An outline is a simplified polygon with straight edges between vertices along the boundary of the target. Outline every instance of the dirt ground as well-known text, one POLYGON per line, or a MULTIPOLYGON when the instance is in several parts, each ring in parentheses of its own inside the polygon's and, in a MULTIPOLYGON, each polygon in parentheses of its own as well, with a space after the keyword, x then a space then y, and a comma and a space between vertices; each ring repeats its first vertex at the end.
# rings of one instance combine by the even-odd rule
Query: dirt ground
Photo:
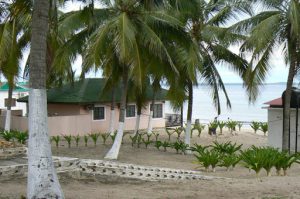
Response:
MULTIPOLYGON (((103 198, 123 198, 127 199, 158 198, 206 198, 256 198, 260 199, 283 198, 300 198, 300 167, 297 165, 293 166, 286 177, 275 176, 275 170, 272 177, 267 177, 263 170, 258 180, 254 173, 239 165, 235 170, 227 172, 224 168, 217 168, 215 173, 204 173, 202 174, 226 177, 221 179, 194 181, 165 181, 153 182, 117 180, 109 183, 95 179, 81 180, 76 180, 64 175, 60 177, 60 181, 65 194, 66 198, 76 199, 103 198)), ((174 151, 169 149, 167 152, 159 151, 154 147, 150 145, 147 150, 143 144, 140 148, 133 148, 128 135, 126 135, 121 149, 119 159, 120 162, 131 163, 143 165, 165 167, 181 169, 204 170, 192 162, 196 159, 191 155, 179 155, 174 151)), ((70 150, 65 142, 61 142, 58 150, 52 142, 53 155, 60 156, 75 157, 89 159, 102 159, 111 146, 112 141, 109 139, 106 145, 102 145, 102 140, 99 138, 96 148, 90 140, 88 147, 85 147, 82 139, 78 148, 73 144, 70 150)), ((267 142, 267 137, 263 136, 262 133, 256 134, 245 129, 243 132, 238 132, 238 135, 233 136, 226 132, 216 138, 203 133, 200 138, 195 135, 193 137, 193 142, 204 145, 208 145, 217 139, 220 142, 231 141, 243 144, 243 148, 247 148, 252 145, 261 146, 265 146, 267 142)), ((26 195, 26 179, 14 179, 7 181, 0 181, 0 198, 20 198, 21 195, 26 195)), ((160 140, 168 139, 166 135, 160 135, 160 140)), ((176 136, 172 135, 172 140, 176 141, 176 136)))

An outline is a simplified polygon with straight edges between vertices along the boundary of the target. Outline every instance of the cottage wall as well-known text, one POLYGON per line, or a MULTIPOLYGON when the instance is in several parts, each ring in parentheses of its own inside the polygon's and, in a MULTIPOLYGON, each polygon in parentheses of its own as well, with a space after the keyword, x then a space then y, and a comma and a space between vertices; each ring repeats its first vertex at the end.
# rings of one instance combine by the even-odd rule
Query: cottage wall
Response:
MULTIPOLYGON (((269 146, 275 147, 281 149, 282 149, 282 142, 283 122, 283 112, 282 108, 269 108, 268 111, 268 119, 269 129, 268 142, 269 146)), ((295 109, 291 109, 290 128, 291 135, 290 139, 291 141, 290 145, 291 147, 291 151, 295 151, 296 139, 296 111, 295 109)), ((298 127, 298 138, 297 151, 300 151, 300 109, 299 111, 299 115, 298 122, 299 126, 298 127)))
POLYGON ((85 106, 70 104, 48 104, 48 115, 51 116, 65 116, 74 115, 89 114, 89 110, 88 112, 84 107, 85 106))

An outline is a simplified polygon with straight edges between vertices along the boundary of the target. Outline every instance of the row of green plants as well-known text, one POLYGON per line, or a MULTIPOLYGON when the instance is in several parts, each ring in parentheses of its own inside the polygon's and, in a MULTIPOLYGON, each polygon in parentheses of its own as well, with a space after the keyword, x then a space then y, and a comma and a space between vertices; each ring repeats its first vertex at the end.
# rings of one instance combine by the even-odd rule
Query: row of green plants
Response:
POLYGON ((252 121, 250 125, 250 126, 254 131, 255 135, 259 129, 260 130, 264 133, 265 137, 267 132, 268 132, 268 123, 264 122, 260 122, 252 121))
POLYGON ((28 133, 26 130, 25 132, 12 130, 10 131, 4 131, 0 132, 0 137, 2 137, 5 141, 12 142, 18 142, 20 144, 26 144, 26 143, 28 139, 28 133))
POLYGON ((258 176, 261 170, 265 170, 268 176, 270 176, 272 168, 276 169, 276 175, 287 175, 287 171, 294 163, 299 163, 300 158, 300 154, 290 154, 287 152, 281 152, 277 149, 270 147, 259 147, 253 146, 250 148, 245 150, 241 150, 242 145, 233 144, 230 142, 222 143, 214 142, 213 145, 204 147, 200 145, 196 145, 190 149, 195 152, 196 159, 195 163, 199 164, 204 167, 206 171, 215 171, 215 167, 224 167, 228 170, 230 169, 234 169, 237 164, 239 164, 249 169, 249 171, 253 170, 256 174, 258 176))

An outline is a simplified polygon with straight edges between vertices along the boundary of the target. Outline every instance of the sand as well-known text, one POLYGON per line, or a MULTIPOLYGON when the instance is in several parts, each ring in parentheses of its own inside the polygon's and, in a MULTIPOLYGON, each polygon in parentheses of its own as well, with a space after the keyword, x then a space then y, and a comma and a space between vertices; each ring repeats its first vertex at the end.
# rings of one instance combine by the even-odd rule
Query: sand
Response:
MULTIPOLYGON (((171 198, 257 198, 300 198, 300 168, 297 164, 288 171, 289 175, 284 177, 280 176, 275 176, 275 171, 272 171, 273 176, 266 178, 266 173, 262 171, 258 180, 254 173, 239 165, 235 170, 226 172, 224 168, 217 168, 216 173, 205 173, 203 174, 223 177, 227 177, 224 179, 220 179, 196 181, 167 181, 153 182, 117 180, 113 182, 107 183, 102 182, 95 179, 81 180, 75 180, 65 175, 60 176, 60 181, 64 191, 66 198, 78 199, 81 198, 171 198)), ((143 165, 156 166, 183 169, 197 169, 203 172, 203 168, 196 168, 200 166, 193 163, 195 159, 192 155, 180 155, 171 149, 166 152, 159 151, 151 145, 147 150, 143 144, 140 148, 132 148, 129 136, 125 136, 124 142, 121 148, 119 162, 132 163, 143 165)), ((79 147, 72 145, 70 150, 65 142, 61 142, 58 149, 53 144, 53 155, 83 158, 90 159, 102 159, 112 144, 110 139, 104 146, 100 139, 95 148, 90 140, 88 147, 85 147, 82 139, 79 147)), ((245 129, 243 132, 238 132, 238 135, 233 136, 226 132, 216 138, 203 133, 200 138, 194 135, 193 142, 204 145, 208 145, 217 139, 220 142, 232 141, 241 144, 246 148, 254 144, 257 146, 265 146, 267 143, 267 137, 263 136, 262 133, 256 134, 245 129)), ((8 181, 0 181, 0 198, 18 198, 26 193, 26 179, 12 179, 8 181)), ((160 135, 161 140, 167 139, 167 135, 160 135)), ((172 135, 172 140, 176 141, 176 136, 172 135)))

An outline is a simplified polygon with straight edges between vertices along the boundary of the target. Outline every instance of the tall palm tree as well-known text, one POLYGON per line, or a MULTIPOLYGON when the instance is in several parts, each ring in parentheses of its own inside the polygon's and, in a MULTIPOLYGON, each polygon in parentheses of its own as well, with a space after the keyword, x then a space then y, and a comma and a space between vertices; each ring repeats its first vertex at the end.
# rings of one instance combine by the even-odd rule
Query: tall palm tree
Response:
POLYGON ((47 37, 49 25, 48 21, 49 19, 49 9, 50 5, 48 0, 40 0, 38 1, 34 1, 32 21, 31 53, 30 60, 30 82, 29 105, 29 130, 28 153, 28 172, 27 195, 28 198, 64 198, 57 176, 53 162, 47 126, 47 104, 46 81, 47 76, 46 71, 47 37))
POLYGON ((263 6, 264 10, 251 18, 243 20, 232 27, 235 32, 250 34, 250 36, 240 49, 244 52, 253 52, 252 58, 250 63, 252 67, 247 73, 248 81, 252 83, 247 88, 250 95, 250 100, 255 100, 258 94, 259 85, 263 84, 267 74, 271 70, 270 61, 271 55, 274 50, 281 49, 278 47, 282 46, 282 52, 284 55, 286 63, 289 67, 289 71, 287 80, 285 97, 284 102, 284 112, 282 148, 284 150, 289 150, 289 134, 290 112, 291 91, 294 77, 300 65, 300 4, 299 0, 285 0, 281 1, 263 0, 250 1, 253 4, 259 3, 260 6, 263 6))
MULTIPOLYGON (((132 79, 138 87, 141 87, 143 79, 142 73, 143 69, 147 67, 148 60, 153 59, 158 59, 167 60, 170 66, 169 71, 176 71, 176 69, 169 54, 162 41, 160 35, 163 31, 167 32, 171 31, 176 32, 180 35, 184 32, 180 22, 175 18, 165 13, 161 10, 154 10, 150 12, 145 11, 144 6, 139 1, 127 0, 122 0, 116 1, 107 2, 107 8, 103 8, 109 10, 105 19, 100 22, 97 28, 92 34, 85 57, 85 64, 90 65, 101 65, 107 62, 111 62, 114 57, 117 57, 121 67, 122 73, 122 92, 120 108, 119 124, 117 136, 111 149, 104 158, 111 159, 117 159, 121 143, 123 132, 125 118, 126 102, 128 84, 128 80, 132 79)), ((95 13, 100 9, 94 9, 95 13)))

